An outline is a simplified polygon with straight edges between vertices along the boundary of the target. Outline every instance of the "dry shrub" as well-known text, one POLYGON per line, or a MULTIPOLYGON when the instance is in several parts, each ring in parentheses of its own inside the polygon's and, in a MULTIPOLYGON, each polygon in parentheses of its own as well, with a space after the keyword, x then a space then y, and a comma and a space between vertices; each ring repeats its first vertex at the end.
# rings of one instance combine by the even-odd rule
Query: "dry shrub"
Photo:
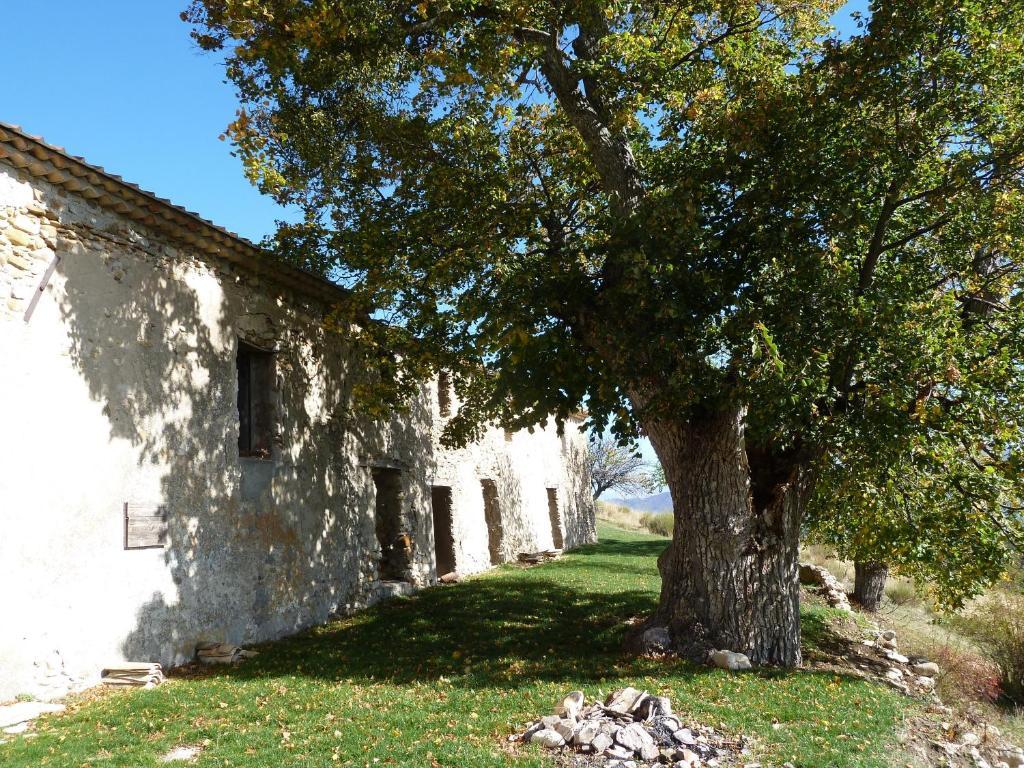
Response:
POLYGON ((673 529, 674 519, 673 515, 669 513, 643 513, 640 518, 641 525, 654 534, 671 537, 673 529))
POLYGON ((1024 704, 1024 594, 1000 590, 995 590, 976 602, 964 617, 960 620, 961 630, 976 640, 984 649, 999 669, 1001 690, 1005 697, 1018 704, 1024 704))
POLYGON ((824 563, 824 567, 842 584, 852 584, 854 579, 854 572, 852 564, 848 562, 834 559, 830 559, 824 563))
POLYGON ((834 558, 834 554, 832 550, 819 543, 804 544, 801 548, 801 560, 820 566, 825 566, 825 563, 834 558))
POLYGON ((943 699, 951 701, 964 701, 995 702, 1000 696, 1000 678, 999 669, 992 661, 961 645, 944 643, 934 647, 928 655, 929 659, 938 663, 942 672, 939 682, 940 692, 943 699))
POLYGON ((800 559, 804 562, 809 562, 817 566, 825 568, 842 583, 853 583, 853 568, 852 563, 838 559, 834 550, 820 543, 808 543, 801 548, 800 559))

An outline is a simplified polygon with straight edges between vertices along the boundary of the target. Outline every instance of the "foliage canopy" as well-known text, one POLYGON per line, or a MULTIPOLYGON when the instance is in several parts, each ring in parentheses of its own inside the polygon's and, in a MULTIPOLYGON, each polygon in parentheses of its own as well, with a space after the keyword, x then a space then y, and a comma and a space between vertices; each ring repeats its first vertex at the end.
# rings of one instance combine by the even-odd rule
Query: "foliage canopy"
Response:
POLYGON ((1024 216, 1024 5, 973 0, 876 0, 857 34, 840 40, 827 27, 835 0, 542 1, 528 0, 196 0, 186 14, 202 47, 227 50, 227 69, 244 105, 229 131, 253 180, 267 193, 306 212, 301 225, 280 227, 277 245, 287 257, 353 288, 350 312, 383 320, 362 328, 367 345, 401 354, 392 372, 399 391, 429 368, 452 369, 466 406, 448 427, 451 440, 465 439, 486 419, 526 427, 553 413, 562 420, 585 404, 594 424, 628 437, 653 419, 680 419, 729 403, 743 403, 752 465, 797 460, 817 466, 819 497, 844 503, 817 506, 814 520, 839 541, 899 549, 905 562, 966 569, 975 585, 993 577, 1022 521, 1016 506, 1024 356, 1020 245, 1024 216), (951 560, 937 557, 942 540, 958 551, 951 560), (917 490, 890 504, 904 481, 917 490), (934 541, 918 548, 925 528, 934 541))

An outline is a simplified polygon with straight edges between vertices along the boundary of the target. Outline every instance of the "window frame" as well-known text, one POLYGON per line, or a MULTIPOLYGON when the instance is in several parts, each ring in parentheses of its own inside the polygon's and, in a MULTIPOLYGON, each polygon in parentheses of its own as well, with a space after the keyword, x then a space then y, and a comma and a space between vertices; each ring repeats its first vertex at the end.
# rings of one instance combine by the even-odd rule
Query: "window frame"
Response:
POLYGON ((235 354, 236 370, 236 398, 238 418, 238 457, 247 459, 268 460, 272 458, 274 429, 276 414, 274 395, 275 350, 258 346, 239 337, 235 354), (257 413, 253 403, 261 403, 266 412, 260 417, 257 413))

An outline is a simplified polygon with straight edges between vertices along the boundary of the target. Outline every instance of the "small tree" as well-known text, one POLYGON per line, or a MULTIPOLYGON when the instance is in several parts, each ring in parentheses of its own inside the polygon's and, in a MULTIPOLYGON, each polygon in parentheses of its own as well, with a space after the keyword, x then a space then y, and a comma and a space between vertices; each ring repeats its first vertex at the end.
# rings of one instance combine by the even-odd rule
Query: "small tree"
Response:
POLYGON ((869 561, 855 560, 854 600, 865 610, 871 612, 877 611, 884 596, 884 592, 889 572, 889 567, 887 563, 876 561, 869 561))
POLYGON ((595 500, 605 492, 613 490, 629 496, 639 495, 650 492, 657 487, 650 466, 633 450, 628 447, 619 445, 614 438, 603 436, 594 438, 590 441, 588 459, 593 495, 595 500))
POLYGON ((890 570, 932 586, 932 597, 945 608, 958 609, 998 579, 1024 550, 1024 526, 1015 489, 1020 471, 1017 455, 989 456, 951 448, 948 455, 939 457, 911 439, 900 450, 823 467, 816 495, 810 503, 808 523, 812 539, 833 547, 841 557, 855 560, 855 599, 871 611, 878 605, 890 570))
MULTIPOLYGON (((490 419, 525 428, 551 415, 565 420, 585 403, 596 429, 612 419, 617 437, 647 434, 665 470, 675 513, 674 542, 659 562, 663 584, 655 621, 669 626, 678 646, 697 655, 711 646, 746 652, 755 663, 796 664, 800 661, 797 552, 806 506, 822 468, 884 453, 896 435, 912 435, 923 455, 962 466, 954 452, 999 457, 1016 450, 1024 417, 1024 313, 1019 244, 1024 225, 1024 5, 1013 2, 876 0, 860 33, 841 41, 828 32, 834 0, 567 0, 371 0, 239 2, 196 0, 188 14, 201 46, 227 49, 227 72, 244 104, 230 131, 251 177, 278 200, 304 209, 302 225, 282 228, 277 241, 283 257, 346 281, 353 293, 341 319, 389 363, 384 372, 408 393, 426 369, 443 367, 459 374, 466 406, 447 426, 449 440, 466 439, 490 419), (961 321, 965 302, 978 300, 998 309, 968 328, 961 321), (386 323, 362 323, 371 310, 386 323)), ((964 487, 996 517, 1005 511, 981 460, 964 487)))

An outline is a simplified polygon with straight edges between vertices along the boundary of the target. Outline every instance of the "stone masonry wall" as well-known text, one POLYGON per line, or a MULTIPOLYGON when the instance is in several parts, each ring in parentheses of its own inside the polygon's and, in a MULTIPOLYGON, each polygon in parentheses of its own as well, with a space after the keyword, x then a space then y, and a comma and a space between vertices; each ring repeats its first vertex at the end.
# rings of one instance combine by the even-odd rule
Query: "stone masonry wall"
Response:
POLYGON ((479 480, 492 477, 499 485, 506 536, 502 559, 552 545, 546 488, 556 488, 567 547, 593 540, 593 511, 579 462, 585 438, 573 427, 560 437, 552 428, 513 435, 510 443, 499 430, 482 443, 453 453, 434 449, 438 422, 435 386, 424 386, 408 413, 379 423, 360 416, 351 405, 351 386, 358 376, 343 340, 320 329, 326 307, 219 259, 202 256, 61 188, 0 162, 0 574, 8 620, 0 623, 0 701, 20 693, 52 696, 94 681, 104 662, 129 659, 179 663, 191 658, 197 641, 216 640, 243 644, 283 636, 406 587, 379 581, 372 468, 379 465, 401 470, 403 514, 412 543, 411 588, 436 580, 430 485, 452 486, 457 570, 470 573, 490 566, 479 480), (240 341, 274 351, 272 448, 270 459, 239 458, 236 353, 240 341), (165 548, 126 550, 123 545, 124 503, 167 506, 169 542, 165 548))

